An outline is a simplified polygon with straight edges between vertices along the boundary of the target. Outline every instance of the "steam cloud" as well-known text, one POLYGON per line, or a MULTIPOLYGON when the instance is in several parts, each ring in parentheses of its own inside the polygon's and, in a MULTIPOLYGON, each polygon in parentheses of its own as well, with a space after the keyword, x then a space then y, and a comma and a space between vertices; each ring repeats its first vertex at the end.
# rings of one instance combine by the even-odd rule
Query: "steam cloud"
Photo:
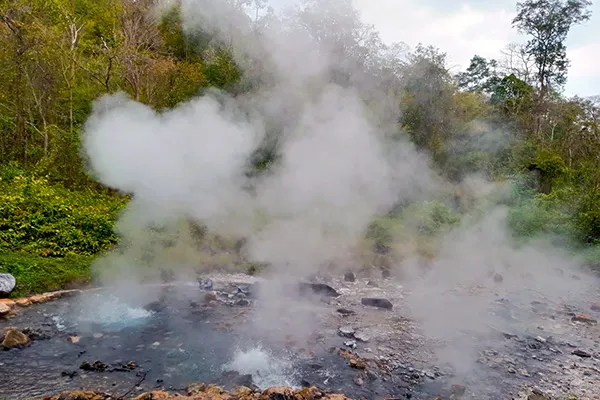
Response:
MULTIPOLYGON (((334 259, 346 257, 373 217, 390 209, 396 202, 426 199, 445 185, 429 166, 429 160, 408 141, 389 141, 387 128, 395 123, 370 113, 357 92, 366 83, 363 71, 356 71, 356 84, 343 87, 331 82, 332 71, 350 65, 325 43, 318 43, 303 26, 272 22, 257 33, 244 30, 246 14, 231 7, 229 2, 216 0, 182 0, 183 28, 191 32, 201 27, 232 43, 239 64, 250 70, 253 60, 261 60, 261 69, 253 72, 266 82, 259 90, 236 97, 212 91, 161 114, 118 93, 98 99, 84 130, 83 149, 96 178, 106 185, 134 195, 133 199, 117 225, 120 235, 131 244, 117 260, 124 275, 135 261, 132 248, 153 246, 145 230, 152 225, 176 225, 183 217, 206 225, 210 231, 247 237, 247 250, 252 259, 272 263, 276 280, 283 280, 283 275, 307 276, 334 259), (278 127, 280 161, 269 174, 251 179, 244 174, 251 156, 269 134, 268 127, 278 127)), ((533 292, 558 301, 571 293, 586 294, 589 280, 565 280, 560 270, 579 269, 579 264, 542 244, 515 251, 504 225, 505 217, 500 209, 475 222, 462 225, 447 237, 436 260, 425 273, 416 259, 404 260, 407 284, 413 291, 407 302, 413 314, 422 321, 427 333, 455 341, 459 331, 488 331, 494 323, 505 324, 489 316, 484 304, 500 296, 517 293, 524 301, 535 298, 533 292), (469 285, 482 286, 488 291, 479 301, 458 296, 451 290, 469 285), (503 274, 502 286, 493 281, 493 273, 503 274)), ((310 312, 294 302, 283 305, 280 298, 277 302, 265 302, 263 317, 274 321, 295 306, 296 327, 309 324, 310 312)), ((471 343, 458 342, 450 361, 465 360, 471 343)), ((378 103, 388 108, 394 99, 381 92, 378 103)), ((488 193, 491 184, 472 179, 471 184, 488 193)), ((278 297, 282 290, 274 288, 269 295, 278 297)), ((473 366, 466 362, 463 373, 473 366)))

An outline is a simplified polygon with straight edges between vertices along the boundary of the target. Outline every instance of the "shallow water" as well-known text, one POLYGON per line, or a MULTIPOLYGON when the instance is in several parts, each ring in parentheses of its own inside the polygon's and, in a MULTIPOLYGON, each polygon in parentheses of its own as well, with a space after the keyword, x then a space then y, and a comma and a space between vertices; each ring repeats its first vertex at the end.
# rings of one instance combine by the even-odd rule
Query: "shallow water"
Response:
MULTIPOLYGON (((145 391, 160 387, 174 391, 183 390, 188 384, 196 382, 216 383, 225 386, 234 386, 248 382, 237 382, 224 372, 234 370, 240 373, 252 375, 252 382, 260 388, 279 385, 298 386, 309 384, 344 392, 355 397, 380 398, 409 390, 406 385, 397 388, 393 381, 369 383, 359 387, 352 382, 358 372, 348 367, 347 360, 328 350, 332 343, 327 341, 311 349, 314 355, 310 358, 300 358, 280 344, 266 343, 262 338, 253 337, 245 327, 243 319, 236 317, 241 308, 222 306, 207 308, 189 304, 193 296, 182 287, 163 290, 159 302, 153 303, 153 310, 147 310, 134 302, 128 302, 108 293, 97 292, 38 305, 22 310, 17 318, 8 322, 0 322, 0 329, 11 325, 20 328, 33 328, 47 335, 47 339, 33 341, 30 347, 0 352, 0 398, 21 399, 51 395, 61 391, 78 389, 97 390, 120 396, 138 386, 145 391), (110 371, 85 371, 79 368, 83 361, 91 363, 101 361, 116 369, 110 371), (131 361, 139 366, 133 370, 117 368, 131 361), (72 335, 80 338, 76 344, 68 341, 72 335)), ((197 290, 196 298, 201 299, 204 292, 197 290)))

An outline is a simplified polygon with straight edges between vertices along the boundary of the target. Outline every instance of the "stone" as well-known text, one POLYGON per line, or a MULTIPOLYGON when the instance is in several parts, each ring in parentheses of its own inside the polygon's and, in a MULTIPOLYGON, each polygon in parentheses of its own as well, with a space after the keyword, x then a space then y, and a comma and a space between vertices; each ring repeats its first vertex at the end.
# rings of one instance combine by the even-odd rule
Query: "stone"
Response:
POLYGON ((589 353, 585 351, 580 349, 575 349, 571 354, 578 356, 582 358, 589 358, 593 356, 589 353))
POLYGON ((385 309, 392 309, 393 307, 392 303, 388 300, 383 298, 363 298, 362 297, 361 302, 363 305, 375 307, 385 309))
POLYGON ((590 324, 597 324, 597 320, 585 314, 582 314, 578 313, 573 316, 571 320, 574 322, 578 322, 590 324))
POLYGON ((68 339, 69 342, 75 344, 79 342, 80 341, 80 337, 78 336, 69 336, 68 339))
POLYGON ((391 277, 391 273, 389 269, 382 269, 382 277, 383 279, 387 279, 391 277))
POLYGON ((346 272, 344 276, 344 280, 347 282, 355 282, 356 280, 356 276, 354 272, 346 272))
POLYGON ((16 279, 11 274, 7 273, 0 273, 0 297, 4 297, 9 295, 14 289, 16 285, 16 279))
POLYGON ((330 286, 326 284, 321 283, 305 282, 301 282, 299 285, 299 291, 301 295, 311 291, 314 295, 315 294, 327 297, 339 297, 340 295, 335 289, 330 286))
POLYGON ((25 334, 18 330, 8 328, 4 334, 4 338, 2 342, 2 346, 9 349, 14 348, 18 348, 23 347, 29 344, 29 338, 25 334))
POLYGON ((343 315, 344 316, 352 315, 356 313, 352 310, 343 308, 339 308, 338 307, 337 312, 343 315))
POLYGON ((355 332, 354 334, 354 338, 359 341, 362 342, 366 343, 367 342, 370 340, 370 337, 366 334, 363 332, 355 332))
POLYGON ((8 316, 12 309, 11 307, 4 303, 0 303, 0 317, 3 317, 8 316))
POLYGON ((340 336, 349 338, 353 337, 353 336, 355 332, 354 328, 350 326, 343 326, 345 327, 340 327, 338 330, 338 332, 340 336))
POLYGON ((532 389, 530 394, 528 395, 527 400, 549 400, 550 398, 545 395, 542 391, 536 388, 532 389))
POLYGON ((504 279, 502 275, 498 273, 495 273, 493 276, 493 281, 496 283, 501 283, 503 280, 504 279))
POLYGON ((377 288, 380 286, 375 282, 371 280, 370 279, 367 283, 367 286, 377 288))
POLYGON ((207 292, 204 296, 204 301, 207 303, 209 303, 217 300, 217 296, 215 292, 213 291, 211 292, 207 292))
POLYGON ((366 368, 366 364, 362 361, 358 361, 354 359, 350 359, 349 361, 349 365, 353 368, 360 369, 364 369, 366 368))
POLYGON ((205 290, 209 290, 213 288, 213 281, 210 279, 199 279, 198 282, 201 289, 205 290))
POLYGON ((27 307, 31 305, 32 303, 30 299, 28 298, 20 298, 15 301, 17 305, 23 307, 27 307))
POLYGON ((80 369, 88 371, 98 372, 102 372, 108 370, 109 366, 105 363, 101 361, 94 361, 96 362, 90 364, 89 362, 85 361, 83 361, 80 365, 80 369))

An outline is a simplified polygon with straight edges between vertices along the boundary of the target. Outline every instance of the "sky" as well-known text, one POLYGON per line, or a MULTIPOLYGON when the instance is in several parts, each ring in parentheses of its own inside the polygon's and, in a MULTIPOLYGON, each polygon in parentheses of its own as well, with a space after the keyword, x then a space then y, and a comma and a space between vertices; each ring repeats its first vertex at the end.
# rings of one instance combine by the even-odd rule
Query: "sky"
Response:
MULTIPOLYGON (((523 42, 527 39, 511 27, 511 22, 516 14, 516 0, 497 0, 493 1, 479 0, 452 1, 446 0, 353 0, 356 8, 360 11, 363 21, 374 25, 386 43, 403 42, 414 48, 418 43, 435 46, 447 54, 447 60, 452 72, 456 72, 466 69, 472 56, 477 54, 487 58, 500 58, 502 50, 511 42, 523 42)), ((567 96, 577 95, 585 97, 600 94, 600 23, 600 1, 595 0, 592 6, 592 18, 583 25, 573 27, 567 40, 567 55, 571 62, 568 81, 564 90, 567 96)), ((292 0, 273 0, 273 3, 288 3, 292 0)))

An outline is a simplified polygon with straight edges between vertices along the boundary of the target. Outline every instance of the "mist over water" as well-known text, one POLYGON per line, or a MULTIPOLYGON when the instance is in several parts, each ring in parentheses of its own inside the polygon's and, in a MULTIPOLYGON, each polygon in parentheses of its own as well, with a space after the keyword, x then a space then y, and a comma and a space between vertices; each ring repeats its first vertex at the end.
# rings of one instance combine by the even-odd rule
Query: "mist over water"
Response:
MULTIPOLYGON (((95 177, 105 185, 134 195, 116 227, 127 245, 111 262, 118 264, 119 276, 133 278, 144 269, 134 265, 133 249, 153 247, 147 233, 148 227, 176 225, 183 218, 206 225, 210 231, 248 238, 245 247, 250 259, 271 264, 269 290, 264 291, 256 313, 257 329, 279 324, 283 316, 296 312, 295 324, 287 325, 288 332, 309 334, 314 321, 309 305, 298 297, 282 295, 287 280, 305 277, 336 260, 343 260, 345 269, 360 266, 351 252, 373 218, 384 214, 395 205, 432 198, 450 186, 430 166, 430 159, 406 139, 391 140, 391 133, 401 134, 387 111, 396 102, 376 77, 365 73, 364 65, 356 65, 356 59, 345 58, 333 41, 317 40, 315 15, 303 14, 299 24, 283 19, 246 31, 248 15, 223 0, 183 0, 181 4, 185 31, 208 30, 230 44, 241 66, 248 69, 250 77, 266 82, 258 89, 235 97, 212 90, 169 111, 157 112, 120 94, 107 95, 97 101, 83 133, 83 150, 95 177), (277 150, 281 158, 268 173, 255 178, 247 178, 248 160, 275 126, 279 130, 277 150), (342 84, 332 78, 341 70, 351 78, 342 84), (365 87, 370 89, 371 103, 365 104, 365 87), (260 71, 249 69, 259 59, 260 71)), ((541 297, 552 303, 577 302, 590 291, 593 279, 587 279, 577 260, 544 242, 517 246, 511 240, 504 209, 487 203, 483 216, 470 218, 443 238, 440 251, 424 270, 417 254, 394 267, 403 272, 403 285, 411 290, 405 311, 422 323, 425 333, 453 342, 452 352, 440 351, 440 359, 455 364, 463 375, 473 370, 476 356, 472 341, 466 340, 462 332, 491 332, 489 328, 511 330, 515 323, 489 314, 489 305, 498 298, 513 298, 523 305, 541 297), (478 289, 477 293, 464 294, 465 288, 478 289), (493 279, 496 274, 503 276, 501 283, 493 279), (577 273, 580 279, 568 278, 577 273)), ((230 366, 242 373, 259 371, 265 380, 260 385, 280 384, 267 378, 281 368, 265 353, 255 349, 248 352, 239 351, 230 366)), ((495 184, 473 176, 470 181, 476 201, 482 204, 495 184)), ((344 1, 329 4, 343 11, 344 1)), ((530 328, 535 325, 535 316, 528 313, 530 328)), ((182 262, 182 269, 192 266, 182 262)))

